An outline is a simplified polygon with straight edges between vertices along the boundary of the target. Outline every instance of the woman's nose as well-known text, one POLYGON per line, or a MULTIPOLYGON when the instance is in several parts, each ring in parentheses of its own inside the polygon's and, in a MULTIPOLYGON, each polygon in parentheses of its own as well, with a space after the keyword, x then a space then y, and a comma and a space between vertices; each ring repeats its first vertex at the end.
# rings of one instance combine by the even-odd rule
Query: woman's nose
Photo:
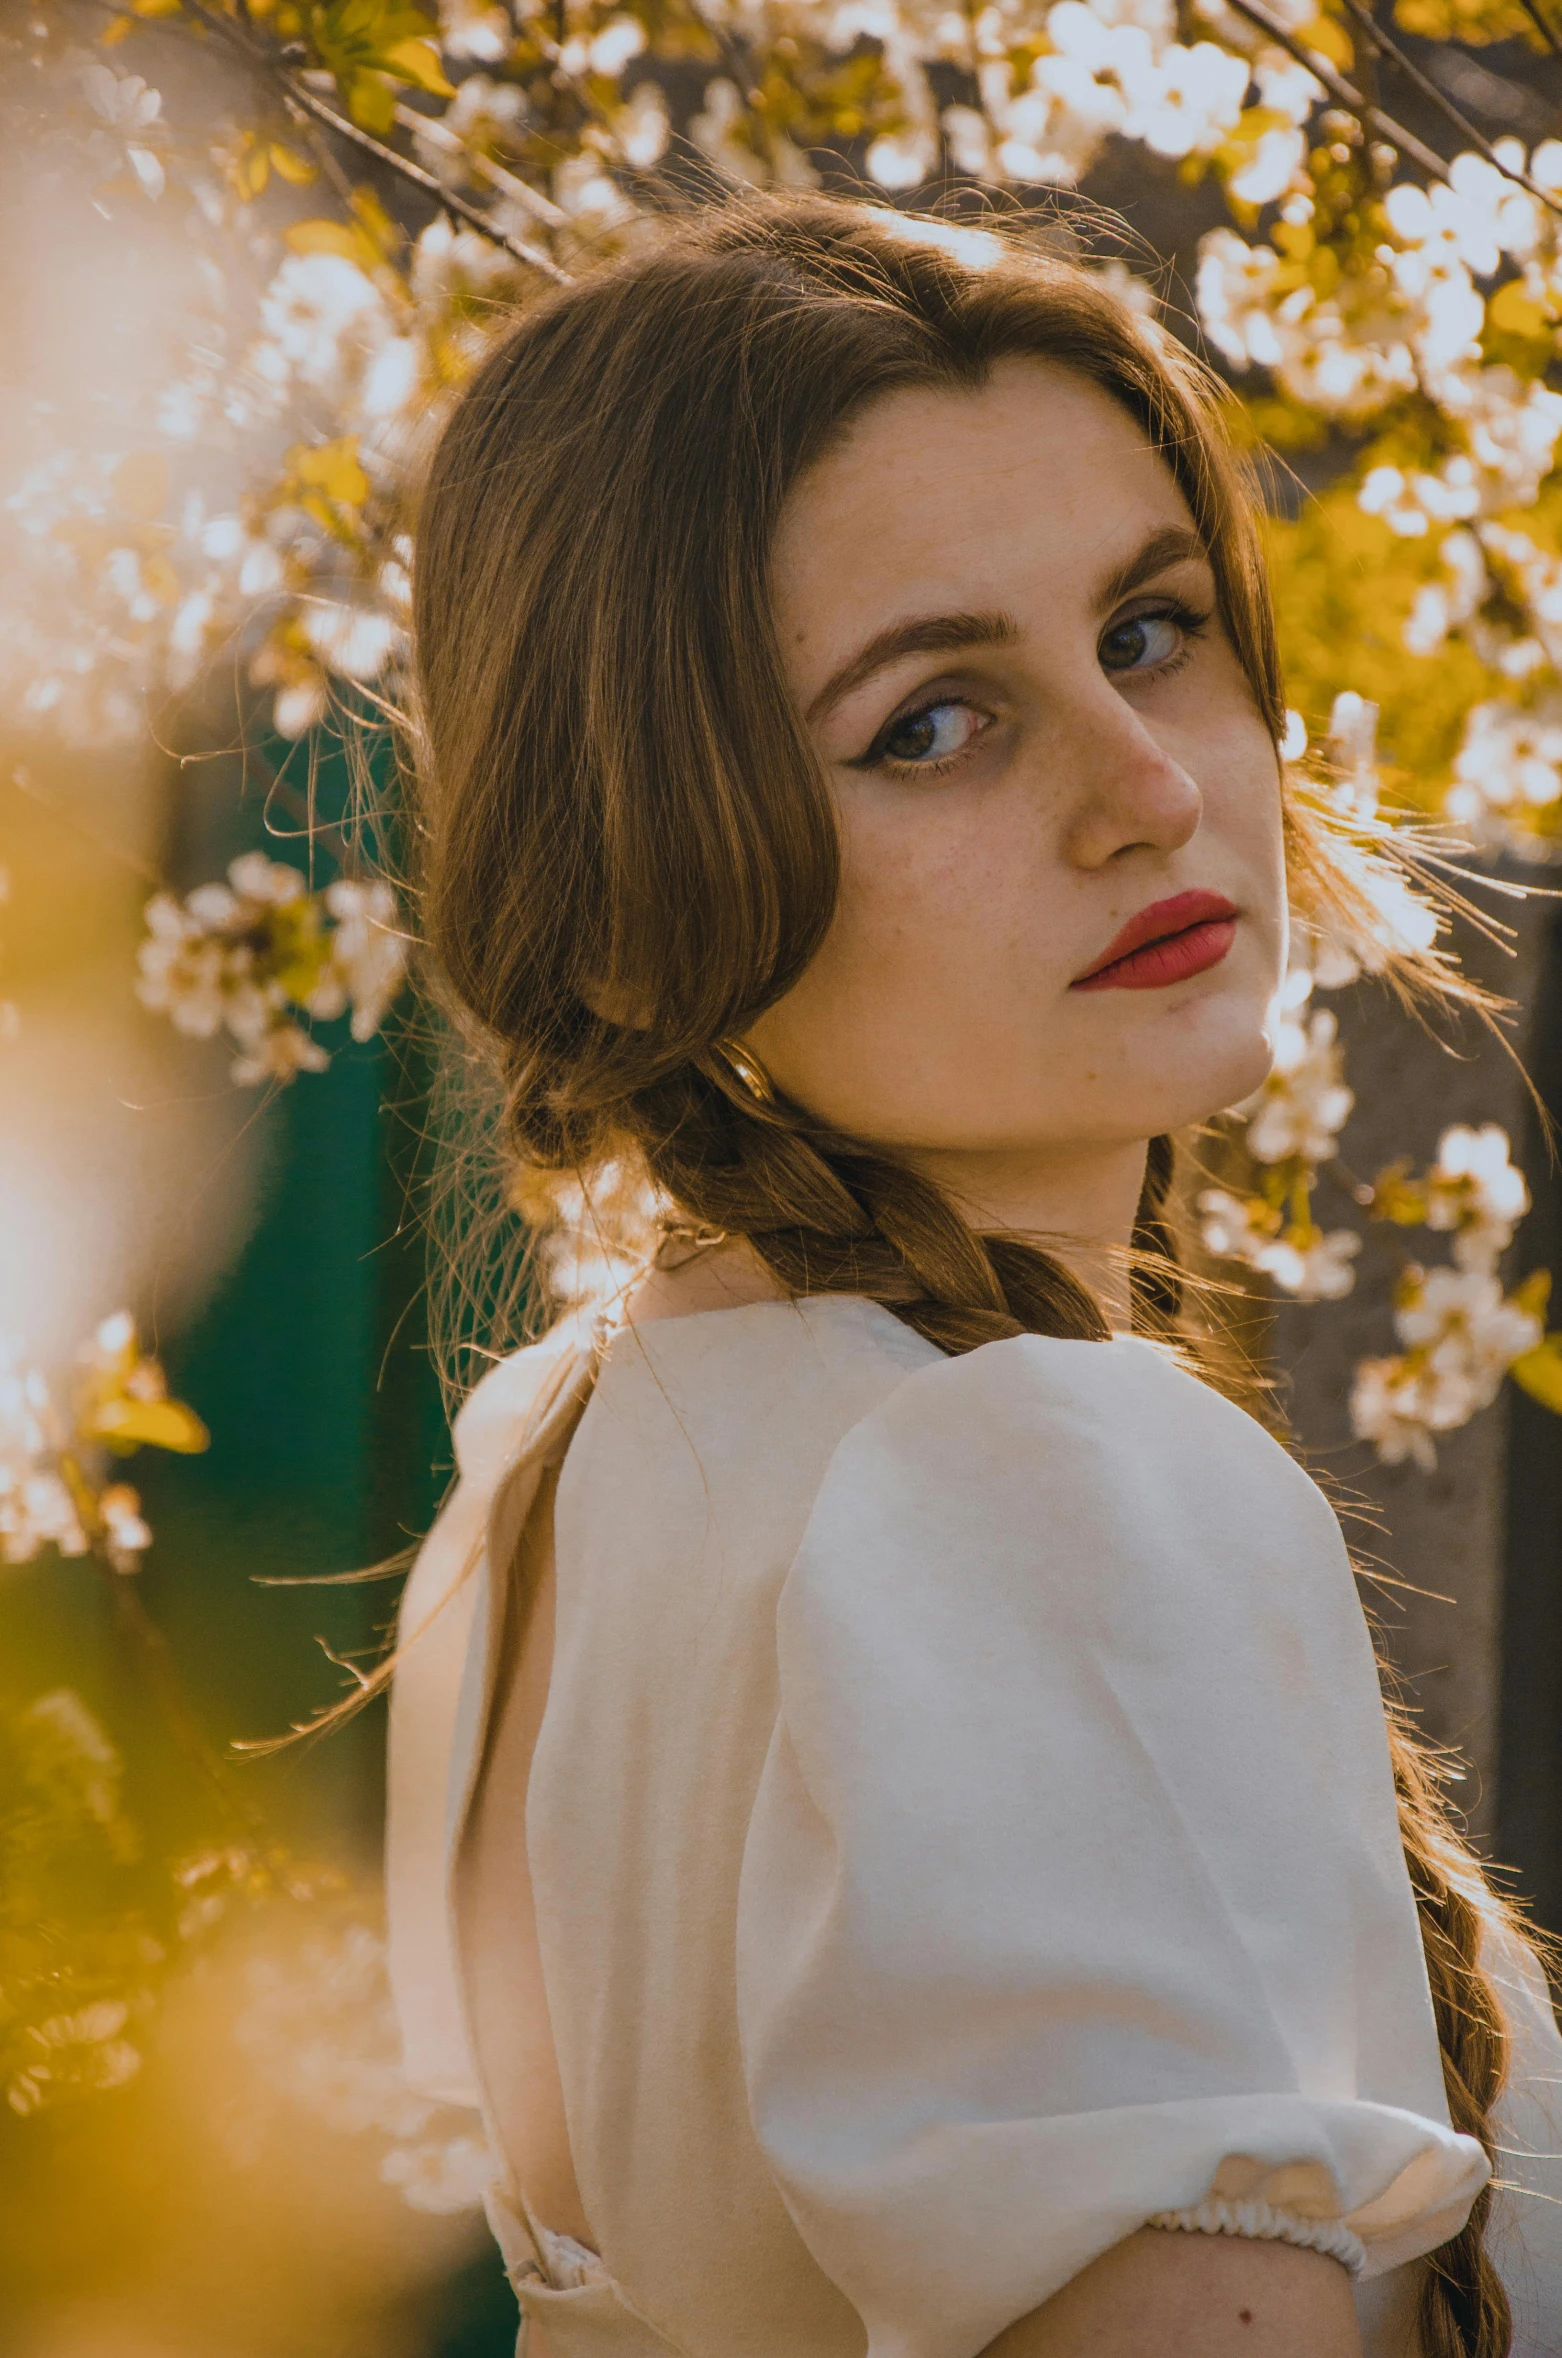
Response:
POLYGON ((1056 747, 1070 789, 1066 849, 1073 863, 1090 871, 1104 866, 1124 851, 1142 848, 1170 854, 1192 839, 1203 813, 1203 794, 1192 776, 1162 745, 1130 703, 1103 678, 1099 689, 1070 716, 1067 744, 1056 747))

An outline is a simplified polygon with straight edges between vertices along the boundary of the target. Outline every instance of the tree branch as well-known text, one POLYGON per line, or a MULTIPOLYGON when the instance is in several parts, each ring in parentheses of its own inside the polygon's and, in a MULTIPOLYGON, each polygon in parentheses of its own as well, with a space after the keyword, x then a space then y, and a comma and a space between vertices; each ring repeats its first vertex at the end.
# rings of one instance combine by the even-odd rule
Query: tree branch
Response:
POLYGON ((1527 174, 1506 164, 1492 145, 1399 46, 1391 36, 1381 29, 1360 0, 1344 0, 1345 7, 1368 41, 1402 73, 1429 103, 1503 175, 1562 218, 1562 204, 1527 174))
POLYGON ((1548 21, 1538 4, 1538 0, 1521 0, 1521 4, 1546 43, 1553 53, 1562 56, 1562 39, 1548 21))
POLYGON ((449 154, 463 156, 476 176, 481 177, 529 211, 533 217, 547 227, 566 227, 570 217, 564 210, 485 153, 469 154, 462 139, 437 116, 425 115, 406 103, 398 103, 394 111, 397 124, 411 132, 421 134, 449 154))
POLYGON ((562 287, 572 283, 569 275, 546 253, 498 230, 480 209, 448 189, 436 177, 330 107, 289 70, 273 52, 203 0, 183 0, 189 11, 269 78, 292 106, 373 158, 403 180, 434 197, 439 204, 522 265, 537 271, 562 287))
POLYGON ((1398 122, 1368 100, 1353 84, 1340 75, 1327 59, 1301 42, 1258 0, 1226 0, 1229 6, 1310 71, 1342 108, 1370 128, 1432 176, 1445 182, 1450 178, 1446 161, 1398 122))

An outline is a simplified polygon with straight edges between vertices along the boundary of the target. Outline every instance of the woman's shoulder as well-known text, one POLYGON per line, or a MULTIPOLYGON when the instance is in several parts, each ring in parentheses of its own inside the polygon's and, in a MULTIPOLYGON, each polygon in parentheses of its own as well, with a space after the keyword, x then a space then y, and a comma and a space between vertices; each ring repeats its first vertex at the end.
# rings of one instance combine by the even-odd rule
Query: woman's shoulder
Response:
POLYGON ((981 1579, 1020 1593, 1045 1613, 1096 1615, 1115 1599, 1162 1618, 1251 1588, 1244 1610, 1294 1609, 1321 1591, 1359 1620, 1339 1519, 1316 1484, 1259 1422, 1156 1344, 1133 1336, 1086 1342, 1024 1333, 911 1372, 842 1434, 820 1486, 798 1571, 800 1592, 817 1579, 833 1592, 844 1556, 902 1582, 911 1558, 925 1559, 933 1592, 945 1593, 950 1565, 979 1566, 981 1579))
POLYGON ((1023 1476, 1039 1449, 1048 1457, 1105 1469, 1130 1484, 1136 1473, 1176 1475, 1180 1469, 1240 1462, 1248 1474, 1315 1492, 1315 1485, 1260 1422, 1193 1369, 1173 1346, 1121 1333, 1104 1340, 1080 1340, 1025 1333, 952 1358, 936 1355, 887 1397, 860 1436, 861 1446, 919 1453, 934 1440, 940 1457, 970 1455, 1023 1476))
POLYGON ((1159 1343, 1129 1335, 1091 1342, 1025 1333, 951 1357, 875 1300, 848 1294, 787 1295, 752 1247, 734 1240, 664 1256, 631 1293, 604 1362, 614 1386, 654 1393, 681 1422, 710 1413, 724 1423, 771 1415, 780 1401, 805 1393, 833 1401, 843 1465, 902 1455, 993 1477, 1004 1490, 1031 1488, 1044 1461, 1056 1472, 1059 1456, 1117 1487, 1137 1488, 1202 1467, 1242 1466, 1245 1481, 1322 1499, 1298 1465, 1259 1423, 1159 1343))

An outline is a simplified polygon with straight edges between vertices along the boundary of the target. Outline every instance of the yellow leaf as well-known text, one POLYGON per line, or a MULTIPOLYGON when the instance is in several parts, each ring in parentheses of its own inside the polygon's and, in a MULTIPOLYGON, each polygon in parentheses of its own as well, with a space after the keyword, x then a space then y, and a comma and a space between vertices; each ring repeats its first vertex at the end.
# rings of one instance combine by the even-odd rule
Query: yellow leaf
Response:
POLYGON ((174 602, 178 598, 182 586, 178 574, 167 558, 160 553, 142 557, 141 574, 143 586, 165 604, 174 602))
POLYGON ((1549 1303, 1552 1287, 1551 1273, 1545 1269, 1536 1269, 1514 1291, 1510 1298, 1517 1307, 1544 1322, 1549 1303))
POLYGON ((280 177, 294 185, 309 185, 317 176, 317 166, 283 143, 273 141, 269 147, 270 162, 280 177))
POLYGON ((431 94, 442 96, 454 96, 454 88, 443 73, 438 49, 427 39, 409 38, 397 42, 382 53, 381 64, 407 82, 431 94))
POLYGON ((389 258, 395 255, 402 241, 403 233, 371 189, 361 186, 353 190, 352 209, 376 258, 389 258))
POLYGON ((1538 338, 1545 334, 1552 323, 1546 311, 1527 290, 1521 280, 1512 280, 1497 290, 1487 303, 1487 321, 1491 327, 1504 333, 1526 338, 1538 338))
POLYGON ((132 18, 122 15, 113 18, 99 37, 99 45, 106 47, 116 45, 124 40, 132 29, 132 18))
POLYGON ((1354 51, 1349 37, 1335 20, 1321 13, 1299 30, 1297 37, 1300 43, 1318 53, 1338 69, 1347 70, 1354 64, 1354 51))
POLYGON ((1372 1187, 1371 1216, 1405 1226, 1420 1225, 1425 1221, 1428 1205, 1424 1188, 1411 1180, 1407 1163, 1401 1161, 1386 1168, 1377 1175, 1372 1187))
POLYGON ((359 127, 379 137, 387 137, 395 126, 396 85, 386 74, 362 70, 351 75, 345 87, 349 116, 359 127))
POLYGON ((375 258, 363 233, 350 225, 326 219, 313 219, 292 224, 285 233, 285 242, 293 252, 303 254, 336 253, 363 268, 372 267, 375 258))
POLYGON ((1550 1410, 1562 1415, 1562 1330, 1547 1335, 1539 1345, 1513 1362, 1509 1371, 1524 1390, 1550 1410))
POLYGON ((356 437, 349 435, 313 448, 300 449, 295 460, 295 471, 299 480, 323 491, 332 499, 349 506, 360 506, 368 496, 370 484, 358 458, 356 437))
POLYGON ((166 1399, 143 1400, 123 1395, 104 1401, 91 1417, 91 1433, 121 1455, 145 1445, 185 1454, 199 1453, 209 1446, 209 1433, 199 1417, 183 1403, 166 1399))
POLYGON ((155 18, 178 14, 183 0, 131 0, 132 11, 142 18, 155 18))
POLYGON ((112 479, 115 500, 121 510, 142 522, 150 522, 161 513, 168 497, 168 470, 166 460, 157 452, 132 453, 115 469, 112 479))
POLYGON ((240 194, 248 200, 262 194, 270 178, 270 157, 265 147, 257 147, 244 157, 238 166, 236 175, 240 194))

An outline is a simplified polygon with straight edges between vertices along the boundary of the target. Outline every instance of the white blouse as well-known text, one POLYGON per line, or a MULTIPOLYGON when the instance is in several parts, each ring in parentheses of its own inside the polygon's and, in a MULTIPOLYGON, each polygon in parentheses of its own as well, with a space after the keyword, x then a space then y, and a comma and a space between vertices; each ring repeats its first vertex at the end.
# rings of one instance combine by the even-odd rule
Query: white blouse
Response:
MULTIPOLYGON (((572 2154, 599 2257, 532 2231, 511 2185, 489 2207, 523 2299, 560 2358, 966 2358, 1144 2223, 1289 2238, 1335 2253, 1353 2271, 1369 2358, 1399 2358, 1426 2254, 1458 2230, 1488 2172, 1482 2151, 1450 2128, 1414 1902, 1402 1858, 1377 1671, 1336 1518, 1315 1486, 1262 1428, 1147 1342, 1014 1338, 950 1360, 872 1303, 823 1297, 708 1313, 617 1334, 600 1362, 567 1332, 495 1368, 456 1420, 459 1483, 408 1584, 392 1722, 389 1882, 392 1972, 415 2084, 483 2107, 500 2161, 524 2094, 489 2081, 461 1954, 473 1876, 506 1872, 480 1831, 510 1562, 541 1469, 570 1438, 555 1505, 558 1634, 525 1819, 532 1889, 572 2154)), ((1562 2045, 1530 1962, 1501 1954, 1518 2050, 1507 2114, 1527 2154, 1503 2165, 1552 2200, 1498 2193, 1493 2241, 1519 2311, 1518 2358, 1562 2351, 1562 2174, 1551 2105, 1562 2045)))

